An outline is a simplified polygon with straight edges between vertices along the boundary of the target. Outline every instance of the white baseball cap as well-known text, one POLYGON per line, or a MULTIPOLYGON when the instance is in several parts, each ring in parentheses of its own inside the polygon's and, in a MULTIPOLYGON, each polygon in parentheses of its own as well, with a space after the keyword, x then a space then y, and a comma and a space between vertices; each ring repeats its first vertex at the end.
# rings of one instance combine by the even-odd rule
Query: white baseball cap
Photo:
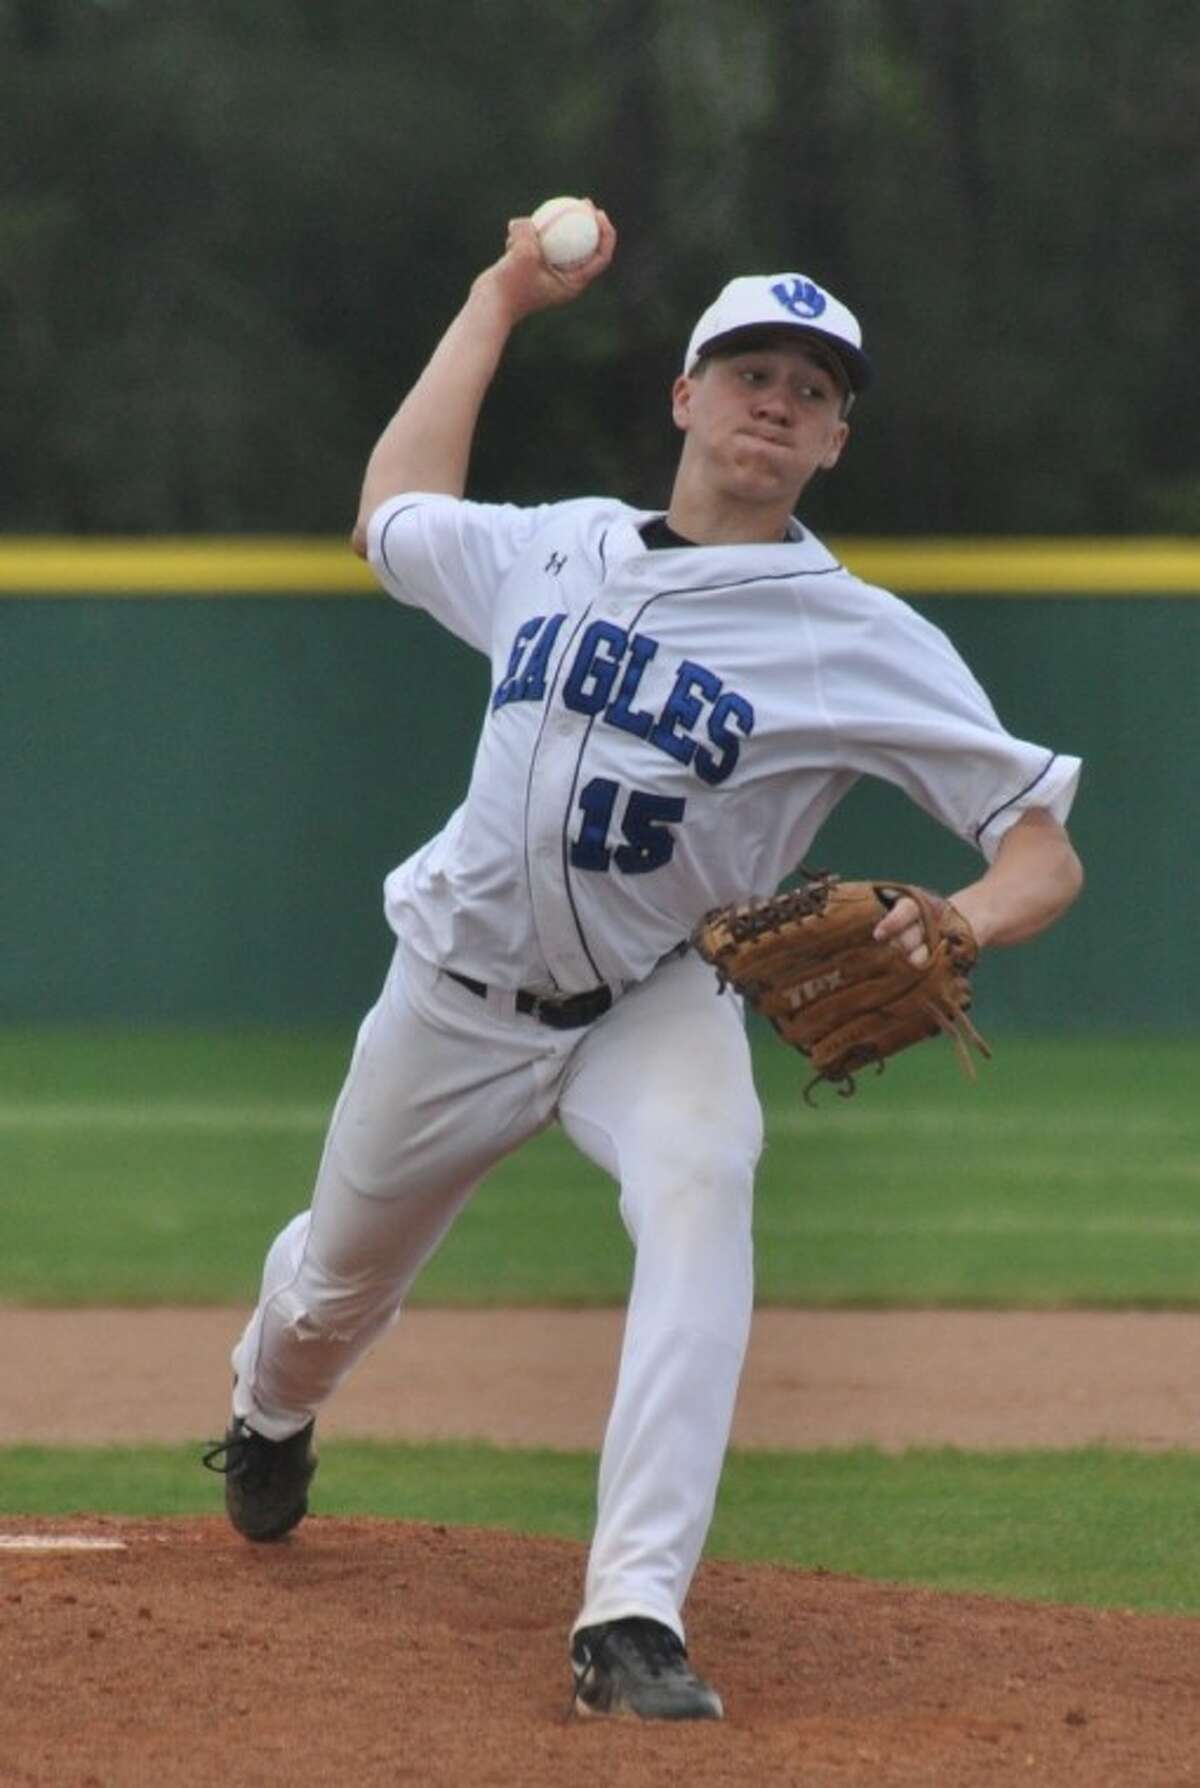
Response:
POLYGON ((870 363, 862 349, 862 331, 857 319, 847 307, 806 275, 798 273, 743 276, 730 281, 699 319, 688 343, 683 372, 689 375, 700 358, 719 344, 740 334, 765 329, 794 328, 825 343, 841 363, 851 390, 857 393, 866 387, 872 376, 870 363))

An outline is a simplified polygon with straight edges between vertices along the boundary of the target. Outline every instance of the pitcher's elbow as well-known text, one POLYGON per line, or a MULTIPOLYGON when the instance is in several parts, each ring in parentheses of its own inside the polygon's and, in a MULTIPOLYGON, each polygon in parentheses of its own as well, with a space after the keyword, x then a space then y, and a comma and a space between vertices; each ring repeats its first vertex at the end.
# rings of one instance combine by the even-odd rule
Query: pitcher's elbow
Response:
POLYGON ((1081 859, 1069 840, 1064 840, 1064 847, 1057 877, 1058 899, 1055 917, 1061 916, 1077 901, 1085 885, 1085 874, 1081 859))

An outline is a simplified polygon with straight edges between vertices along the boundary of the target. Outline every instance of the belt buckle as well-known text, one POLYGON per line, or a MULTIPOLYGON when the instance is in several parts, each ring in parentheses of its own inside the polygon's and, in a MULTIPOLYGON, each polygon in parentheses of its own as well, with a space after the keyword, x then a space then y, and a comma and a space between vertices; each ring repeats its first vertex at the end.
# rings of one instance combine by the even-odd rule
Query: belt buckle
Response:
POLYGON ((572 996, 560 1001, 535 1000, 532 1014, 543 1024, 556 1029, 575 1029, 589 1025, 609 1010, 613 1002, 612 990, 606 985, 572 996))

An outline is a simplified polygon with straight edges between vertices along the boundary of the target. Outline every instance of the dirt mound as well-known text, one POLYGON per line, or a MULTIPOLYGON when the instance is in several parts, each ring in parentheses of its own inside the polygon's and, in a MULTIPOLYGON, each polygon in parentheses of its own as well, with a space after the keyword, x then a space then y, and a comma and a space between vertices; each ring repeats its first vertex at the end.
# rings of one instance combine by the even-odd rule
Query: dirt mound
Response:
POLYGON ((3 1532, 122 1541, 122 1550, 0 1553, 0 1783, 108 1788, 310 1785, 557 1788, 577 1780, 640 1784, 921 1784, 960 1788, 1011 1781, 1165 1786, 1193 1780, 1200 1739, 1193 1621, 953 1596, 765 1567, 702 1565, 688 1609, 693 1659, 724 1693, 728 1717, 721 1726, 676 1727, 572 1720, 565 1643, 584 1564, 580 1546, 475 1530, 315 1518, 279 1547, 248 1547, 220 1521, 8 1520, 3 1532))

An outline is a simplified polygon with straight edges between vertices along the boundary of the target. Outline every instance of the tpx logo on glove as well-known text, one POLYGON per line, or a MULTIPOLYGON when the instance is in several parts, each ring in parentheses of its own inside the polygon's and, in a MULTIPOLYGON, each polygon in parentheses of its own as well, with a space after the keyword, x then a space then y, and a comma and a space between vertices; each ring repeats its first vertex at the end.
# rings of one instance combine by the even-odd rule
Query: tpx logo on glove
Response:
POLYGON ((843 985, 844 978, 841 969, 833 968, 819 975, 801 981, 791 992, 791 1002, 794 1009, 799 1009, 828 993, 834 991, 843 985))

